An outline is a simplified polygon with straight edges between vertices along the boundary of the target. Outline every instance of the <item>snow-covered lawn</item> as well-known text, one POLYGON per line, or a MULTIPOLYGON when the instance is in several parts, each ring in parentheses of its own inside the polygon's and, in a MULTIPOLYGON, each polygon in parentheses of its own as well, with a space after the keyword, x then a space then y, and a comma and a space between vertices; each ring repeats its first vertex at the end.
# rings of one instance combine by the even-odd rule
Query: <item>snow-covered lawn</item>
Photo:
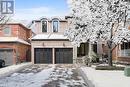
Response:
POLYGON ((95 86, 96 87, 130 87, 130 77, 128 77, 124 76, 124 72, 122 71, 108 71, 104 70, 106 71, 100 70, 96 70, 92 68, 88 67, 82 67, 81 70, 85 73, 89 80, 93 81, 92 82, 95 86))
POLYGON ((22 70, 19 71, 14 73, 7 77, 0 79, 0 87, 87 87, 87 86, 82 78, 78 73, 75 67, 71 65, 72 66, 51 65, 34 65, 27 67, 22 70))

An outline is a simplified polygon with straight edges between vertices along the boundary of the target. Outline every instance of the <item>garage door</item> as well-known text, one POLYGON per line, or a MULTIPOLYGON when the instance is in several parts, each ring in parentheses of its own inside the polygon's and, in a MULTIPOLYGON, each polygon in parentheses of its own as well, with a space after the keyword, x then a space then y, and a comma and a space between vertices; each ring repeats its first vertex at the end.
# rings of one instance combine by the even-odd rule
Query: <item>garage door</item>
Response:
POLYGON ((13 63, 13 50, 11 49, 0 49, 0 59, 1 59, 5 61, 5 65, 12 65, 13 63))
POLYGON ((38 64, 42 63, 45 64, 52 64, 52 49, 50 48, 36 48, 34 49, 34 53, 35 57, 34 55, 35 59, 34 57, 35 62, 33 63, 38 64))
POLYGON ((58 64, 72 64, 73 62, 73 49, 71 48, 55 48, 55 63, 58 64))

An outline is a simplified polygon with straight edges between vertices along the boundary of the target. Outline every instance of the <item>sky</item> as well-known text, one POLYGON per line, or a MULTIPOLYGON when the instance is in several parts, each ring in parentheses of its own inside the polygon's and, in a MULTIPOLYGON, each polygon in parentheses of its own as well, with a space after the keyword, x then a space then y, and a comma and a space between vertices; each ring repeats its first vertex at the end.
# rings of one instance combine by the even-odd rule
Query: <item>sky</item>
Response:
POLYGON ((37 19, 43 17, 44 17, 47 16, 45 17, 59 16, 63 17, 68 14, 69 10, 67 2, 67 0, 15 0, 15 10, 14 8, 15 12, 13 18, 15 19, 30 20, 37 19))

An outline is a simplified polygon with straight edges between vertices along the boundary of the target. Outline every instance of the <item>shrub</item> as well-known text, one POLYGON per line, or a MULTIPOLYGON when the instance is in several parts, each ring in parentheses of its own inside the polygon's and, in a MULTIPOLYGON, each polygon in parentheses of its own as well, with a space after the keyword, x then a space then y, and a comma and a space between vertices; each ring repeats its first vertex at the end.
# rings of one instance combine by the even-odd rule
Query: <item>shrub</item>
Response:
POLYGON ((124 70, 125 67, 117 66, 96 66, 95 69, 98 70, 124 70))

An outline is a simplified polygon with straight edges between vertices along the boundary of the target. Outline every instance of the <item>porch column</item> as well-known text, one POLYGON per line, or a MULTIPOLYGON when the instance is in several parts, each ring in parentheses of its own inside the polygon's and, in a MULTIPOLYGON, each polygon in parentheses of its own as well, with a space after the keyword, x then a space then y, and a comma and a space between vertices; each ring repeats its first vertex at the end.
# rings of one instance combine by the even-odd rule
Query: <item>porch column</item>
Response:
POLYGON ((52 49, 52 53, 53 57, 52 55, 53 62, 52 60, 53 64, 55 64, 55 52, 53 51, 55 51, 53 47, 52 49))
POLYGON ((91 57, 91 50, 92 52, 91 42, 89 42, 89 48, 88 57, 90 58, 90 62, 92 60, 91 57))
POLYGON ((121 56, 121 45, 119 45, 118 48, 118 56, 121 56))
POLYGON ((73 46, 73 63, 76 64, 77 54, 77 46, 73 46))
POLYGON ((97 53, 102 59, 103 50, 102 45, 102 41, 99 40, 97 43, 97 53))
POLYGON ((33 43, 31 45, 31 61, 33 65, 34 63, 34 46, 32 45, 33 43))

